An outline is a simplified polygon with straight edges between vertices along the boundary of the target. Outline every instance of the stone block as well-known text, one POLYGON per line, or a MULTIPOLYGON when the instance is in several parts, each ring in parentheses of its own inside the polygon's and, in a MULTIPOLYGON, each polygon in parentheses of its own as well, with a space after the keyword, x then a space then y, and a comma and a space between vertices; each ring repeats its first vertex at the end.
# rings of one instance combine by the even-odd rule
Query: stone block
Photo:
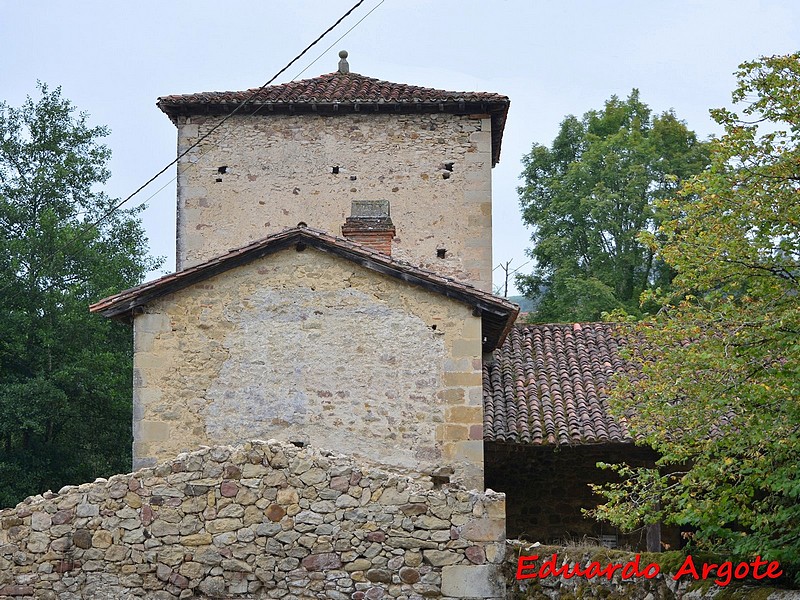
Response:
POLYGON ((479 372, 454 372, 450 373, 446 372, 443 377, 444 383, 446 387, 482 387, 482 374, 479 372))
POLYGON ((136 354, 134 357, 136 361, 136 366, 138 367, 140 361, 144 358, 143 353, 150 352, 153 348, 153 343, 155 340, 157 334, 151 331, 142 331, 136 326, 133 331, 133 350, 136 354))
POLYGON ((425 562, 435 567, 441 567, 447 565, 452 565, 459 562, 463 556, 453 551, 443 551, 430 549, 428 550, 423 550, 423 555, 425 562))
POLYGON ((154 334, 171 332, 171 321, 169 315, 164 313, 157 313, 146 313, 138 315, 135 320, 135 335, 146 333, 150 333, 154 334))
POLYGON ((184 124, 178 128, 178 134, 180 138, 195 138, 199 137, 199 125, 195 123, 191 124, 184 124))
POLYGON ((191 200, 195 199, 206 198, 208 195, 207 189, 202 186, 186 186, 179 189, 179 195, 182 200, 191 200))
POLYGON ((437 392, 437 397, 442 400, 443 400, 448 404, 455 404, 460 405, 464 404, 465 392, 463 388, 458 387, 456 388, 448 388, 437 392))
POLYGON ((469 216, 468 221, 469 225, 475 227, 484 227, 489 228, 492 224, 492 220, 491 215, 484 215, 473 215, 469 216))
POLYGON ((504 494, 495 494, 484 498, 483 502, 487 516, 491 519, 506 519, 506 500, 504 494))
POLYGON ((336 553, 329 552, 327 553, 312 554, 302 559, 301 564, 308 571, 325 571, 334 569, 338 569, 343 565, 339 557, 336 553))
MULTIPOLYGON (((482 331, 482 321, 479 317, 470 316, 465 320, 460 337, 465 340, 475 340, 480 342, 483 336, 482 331)), ((481 351, 481 346, 479 342, 478 346, 479 351, 481 351)))
POLYGON ((442 596, 465 599, 484 598, 505 598, 505 587, 500 570, 496 565, 452 565, 443 567, 442 574, 442 596))
POLYGON ((208 532, 213 535, 215 534, 233 531, 243 526, 242 520, 230 518, 222 518, 220 519, 216 519, 206 522, 206 528, 208 532))
POLYGON ((451 354, 454 358, 479 358, 482 354, 482 348, 480 339, 476 337, 471 339, 458 339, 453 342, 451 354))
POLYGON ((137 441, 147 442, 162 441, 168 440, 170 435, 168 424, 161 421, 143 420, 134 424, 134 435, 137 441))
POLYGON ((467 390, 467 396, 466 401, 462 403, 471 406, 483 406, 483 389, 474 387, 467 390))
POLYGON ((491 142, 491 131, 475 131, 470 134, 469 138, 471 142, 475 142, 479 143, 484 142, 491 142))
POLYGON ((465 243, 466 248, 471 249, 471 248, 478 249, 484 248, 491 249, 492 241, 490 235, 485 237, 477 238, 472 238, 468 239, 465 243))
POLYGON ((149 406, 162 401, 162 393, 161 389, 153 387, 135 387, 133 391, 133 401, 135 405, 140 405, 144 411, 149 406))
POLYGON ((474 151, 466 153, 464 161, 465 167, 475 169, 489 169, 491 164, 491 153, 484 151, 478 151, 477 147, 472 146, 474 151))
POLYGON ((469 439, 469 431, 467 425, 453 424, 445 424, 437 426, 436 433, 437 440, 454 441, 465 440, 469 439))
MULTIPOLYGON (((445 411, 445 418, 448 423, 459 424, 477 424, 483 422, 483 406, 463 406, 448 406, 445 411)), ((466 435, 460 439, 467 439, 466 435)))
POLYGON ((462 538, 472 541, 476 541, 493 542, 505 539, 505 520, 480 518, 472 520, 462 527, 461 534, 462 538))
POLYGON ((469 440, 483 440, 483 424, 474 424, 469 426, 469 440))
POLYGON ((446 459, 450 462, 457 461, 461 461, 477 465, 483 465, 483 441, 469 440, 467 441, 461 441, 451 442, 444 445, 444 454, 446 459))
POLYGON ((444 361, 444 370, 451 372, 462 372, 471 370, 473 357, 464 356, 459 358, 449 358, 444 361))
POLYGON ((47 513, 42 511, 35 511, 31 516, 31 529, 34 531, 43 531, 50 527, 52 520, 51 516, 47 513))

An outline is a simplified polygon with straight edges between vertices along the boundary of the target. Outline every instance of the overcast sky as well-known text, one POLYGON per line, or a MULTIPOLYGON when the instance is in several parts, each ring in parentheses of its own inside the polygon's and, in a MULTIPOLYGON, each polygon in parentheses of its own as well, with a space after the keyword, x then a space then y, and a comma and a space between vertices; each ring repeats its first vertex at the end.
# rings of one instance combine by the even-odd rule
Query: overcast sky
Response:
MULTIPOLYGON (((625 97, 634 86, 654 112, 671 109, 703 138, 718 131, 708 115, 708 108, 729 105, 737 64, 758 56, 794 52, 800 45, 800 2, 793 0, 717 0, 713 1, 517 0, 368 0, 276 83, 308 77, 336 71, 338 49, 347 49, 352 72, 391 81, 454 90, 499 92, 512 99, 499 163, 494 170, 494 264, 512 260, 512 268, 524 264, 530 234, 520 221, 516 189, 523 156, 534 142, 550 145, 564 116, 598 108, 613 94, 625 97), (336 40, 372 10, 342 41, 336 40)), ((104 142, 113 150, 112 177, 105 190, 113 197, 125 197, 176 156, 176 129, 155 106, 156 97, 166 94, 245 89, 260 86, 356 2, 352 0, 224 1, 191 0, 81 1, 0 0, 0 99, 17 107, 29 93, 33 96, 37 79, 57 87, 80 109, 91 114, 91 123, 108 125, 113 132, 104 142)), ((136 199, 149 203, 143 218, 153 253, 168 257, 163 273, 174 269, 175 167, 136 199)), ((494 283, 502 283, 499 268, 494 283)))

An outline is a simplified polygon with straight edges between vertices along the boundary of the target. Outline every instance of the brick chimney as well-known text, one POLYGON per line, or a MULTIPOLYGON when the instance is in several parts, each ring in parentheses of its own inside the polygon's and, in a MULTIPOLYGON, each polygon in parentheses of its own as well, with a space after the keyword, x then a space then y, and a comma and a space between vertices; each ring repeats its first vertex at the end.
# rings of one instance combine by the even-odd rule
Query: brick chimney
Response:
POLYGON ((389 201, 385 200, 371 201, 365 201, 353 200, 351 207, 351 215, 342 226, 342 235, 349 240, 360 243, 386 255, 391 255, 391 243, 396 231, 391 219, 389 209, 389 201))

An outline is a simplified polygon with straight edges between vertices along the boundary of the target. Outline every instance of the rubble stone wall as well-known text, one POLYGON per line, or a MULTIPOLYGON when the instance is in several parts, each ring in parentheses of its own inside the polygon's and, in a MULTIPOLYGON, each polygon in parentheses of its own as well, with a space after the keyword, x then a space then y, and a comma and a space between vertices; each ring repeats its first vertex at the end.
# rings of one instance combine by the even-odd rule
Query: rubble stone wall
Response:
POLYGON ((140 597, 150 599, 197 598, 258 599, 275 598, 386 599, 459 598, 500 598, 505 594, 500 571, 505 549, 504 496, 437 487, 433 481, 390 472, 339 454, 273 441, 202 449, 139 471, 30 498, 16 507, 0 511, 0 598, 73 599, 114 599, 140 597))
MULTIPOLYGON (((392 244, 392 256, 491 291, 492 260, 491 207, 491 119, 486 115, 416 114, 412 115, 363 113, 334 116, 304 115, 270 115, 265 111, 257 115, 233 116, 178 162, 177 267, 178 271, 300 222, 339 236, 353 200, 389 200, 396 234, 392 244), (443 259, 437 255, 437 250, 447 250, 443 259)), ((222 116, 180 117, 178 124, 178 152, 183 152, 218 125, 222 116)))
POLYGON ((396 467, 430 471, 445 464, 468 489, 483 489, 481 322, 469 306, 311 248, 299 253, 292 248, 266 256, 149 303, 134 320, 134 468, 148 466, 203 445, 233 444, 252 439, 277 439, 303 442, 396 467))

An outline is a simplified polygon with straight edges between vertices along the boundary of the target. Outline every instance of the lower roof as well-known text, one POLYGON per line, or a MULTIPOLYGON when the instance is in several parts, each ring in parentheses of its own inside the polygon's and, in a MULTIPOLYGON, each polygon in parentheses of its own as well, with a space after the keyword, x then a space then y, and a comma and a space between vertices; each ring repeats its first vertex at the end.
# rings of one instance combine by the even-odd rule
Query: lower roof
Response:
POLYGON ((484 440, 537 445, 567 445, 633 442, 625 422, 614 419, 610 413, 608 399, 609 380, 616 373, 628 371, 636 376, 635 368, 620 357, 620 349, 625 342, 617 325, 602 323, 581 324, 516 325, 512 330, 501 347, 495 350, 492 361, 483 361, 484 440))
POLYGON ((506 299, 430 271, 416 267, 360 244, 307 227, 295 227, 266 237, 205 262, 110 296, 90 306, 90 310, 108 317, 127 320, 132 319, 139 308, 154 300, 234 268, 279 251, 294 247, 298 252, 310 247, 356 263, 363 267, 447 297, 472 307, 474 314, 482 318, 483 352, 491 352, 501 344, 512 327, 520 308, 506 299))

